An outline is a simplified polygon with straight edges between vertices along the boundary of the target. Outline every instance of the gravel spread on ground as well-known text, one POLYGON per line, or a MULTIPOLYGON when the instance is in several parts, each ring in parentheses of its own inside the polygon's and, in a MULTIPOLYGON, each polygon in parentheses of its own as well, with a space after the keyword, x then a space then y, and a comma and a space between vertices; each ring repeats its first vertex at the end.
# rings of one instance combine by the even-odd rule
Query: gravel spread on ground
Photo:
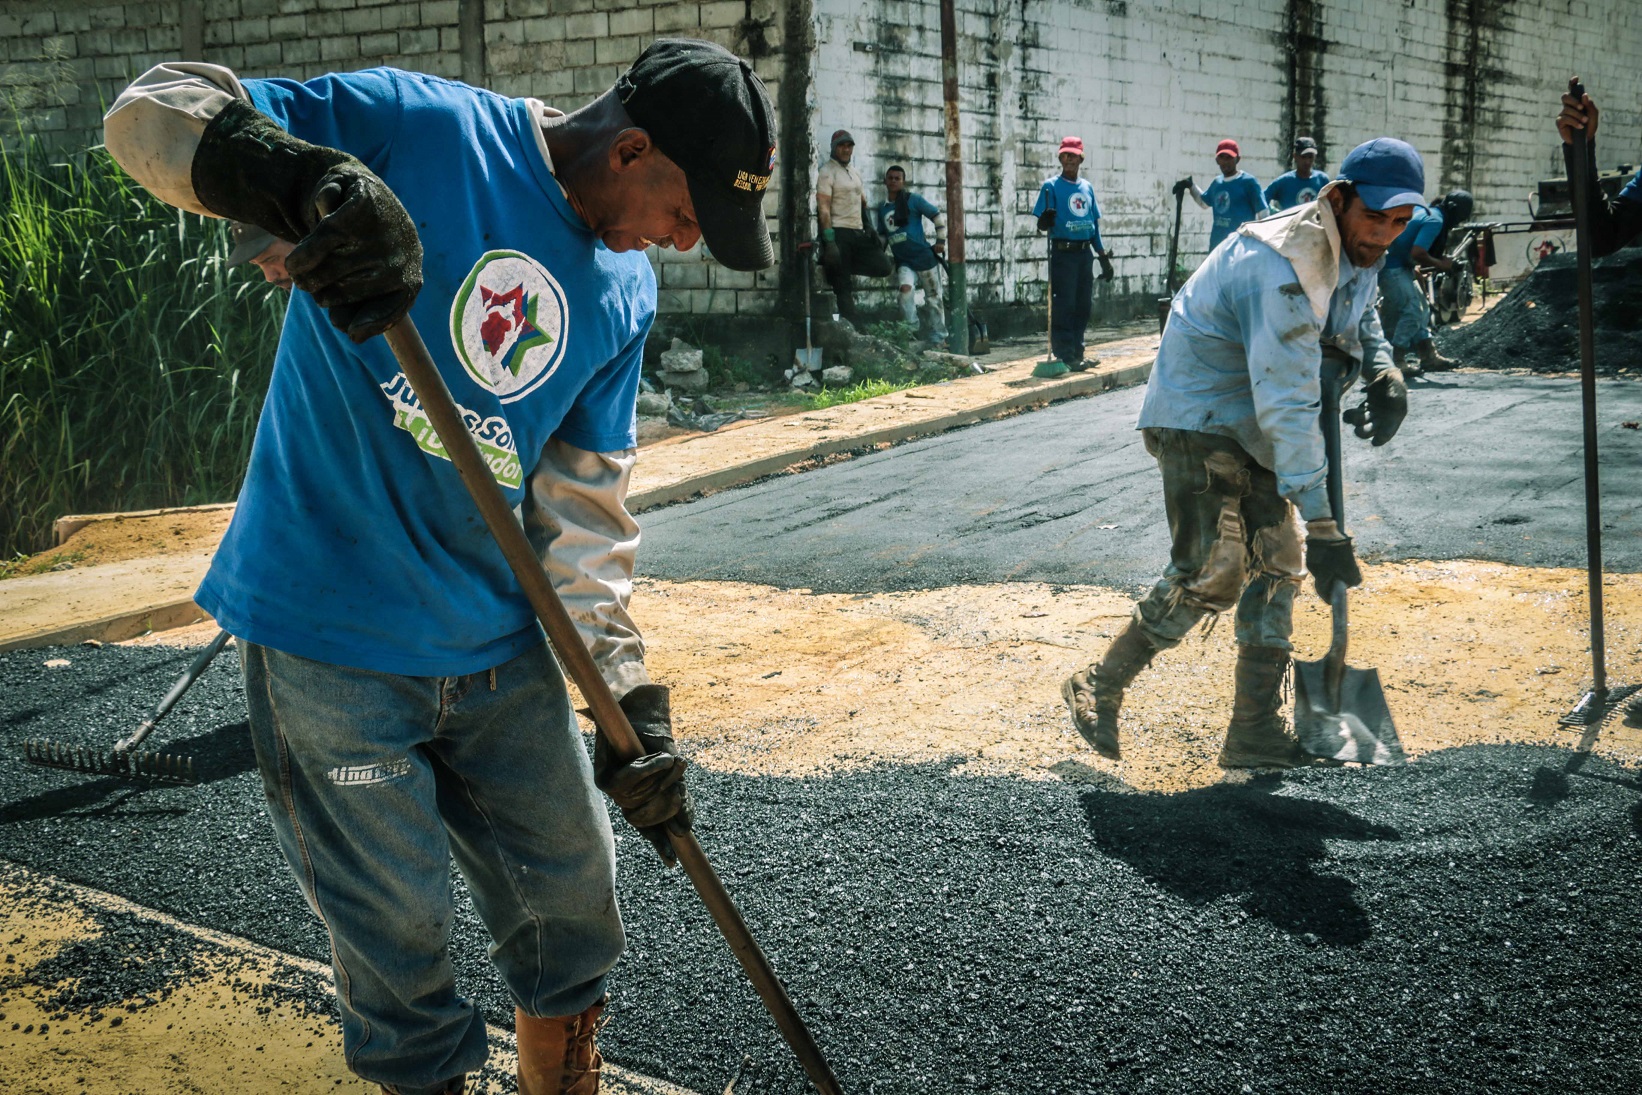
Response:
MULTIPOLYGON (((701 840, 850 1092, 1169 1092, 1634 1091, 1642 1077, 1642 1024, 1636 1011, 1642 931, 1642 777, 1636 769, 1553 746, 1494 744, 1440 749, 1407 768, 1316 770, 1163 794, 1140 793, 1092 767, 1081 782, 963 774, 954 763, 882 764, 795 779, 693 768, 701 840)), ((164 727, 161 740, 211 759, 201 787, 153 789, 32 768, 19 760, 24 736, 109 741, 183 668, 189 652, 161 647, 18 652, 0 659, 0 856, 298 955, 325 961, 326 941, 279 861, 261 810, 232 653, 211 669, 164 727), (45 667, 53 655, 72 659, 82 673, 45 667)), ((721 1090, 740 1067, 737 1093, 805 1091, 804 1080, 681 873, 660 871, 646 845, 618 822, 619 890, 630 935, 602 1045, 613 1062, 702 1091, 721 1090)), ((494 1023, 509 1024, 512 1009, 485 958, 484 938, 464 895, 453 938, 460 980, 494 1023)), ((155 991, 149 963, 108 960, 90 1005, 155 991)), ((94 947, 140 950, 117 923, 94 947)))

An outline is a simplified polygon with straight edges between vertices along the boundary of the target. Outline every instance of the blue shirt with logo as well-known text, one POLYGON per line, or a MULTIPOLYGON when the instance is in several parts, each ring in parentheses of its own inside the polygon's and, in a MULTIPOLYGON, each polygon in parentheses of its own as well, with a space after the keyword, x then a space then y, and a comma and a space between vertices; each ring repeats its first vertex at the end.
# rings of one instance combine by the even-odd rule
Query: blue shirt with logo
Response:
POLYGON ((1303 180, 1292 170, 1279 176, 1264 189, 1264 197, 1269 207, 1277 211, 1290 208, 1315 200, 1322 188, 1330 182, 1329 176, 1314 169, 1303 180))
POLYGON ((1618 198, 1624 200, 1642 205, 1642 169, 1637 174, 1619 191, 1618 198))
POLYGON ((901 225, 895 224, 896 201, 886 201, 879 206, 875 213, 878 230, 890 244, 891 252, 897 263, 915 271, 929 270, 938 264, 937 258, 926 237, 923 222, 926 217, 933 219, 941 213, 938 208, 918 194, 907 192, 907 224, 901 225))
MULTIPOLYGON (((543 157, 528 103, 438 78, 386 68, 297 81, 245 80, 253 105, 302 140, 350 151, 385 180, 416 222, 424 250, 424 285, 410 313, 509 503, 518 505, 549 438, 589 451, 617 451, 635 445, 635 403, 643 346, 656 306, 655 276, 642 252, 616 254, 603 247, 569 205, 543 157)), ((196 599, 230 634, 314 660, 390 673, 425 676, 466 674, 498 665, 541 640, 536 620, 383 338, 352 345, 305 292, 293 292, 238 508, 196 599)))
POLYGON ((1415 206, 1409 223, 1387 250, 1385 264, 1386 269, 1398 269, 1410 266, 1412 247, 1417 246, 1428 251, 1442 231, 1444 220, 1441 212, 1435 208, 1424 206, 1415 206))
POLYGON ((1104 250, 1099 233, 1098 222, 1101 216, 1092 187, 1085 179, 1068 180, 1061 174, 1042 183, 1033 212, 1034 217, 1040 217, 1051 208, 1056 211, 1056 217, 1049 234, 1051 239, 1076 241, 1092 241, 1096 250, 1104 250))
POLYGON ((1202 193, 1212 213, 1213 221, 1209 246, 1211 250, 1244 223, 1254 219, 1265 209, 1265 199, 1261 186, 1251 174, 1241 171, 1229 178, 1220 174, 1202 193))

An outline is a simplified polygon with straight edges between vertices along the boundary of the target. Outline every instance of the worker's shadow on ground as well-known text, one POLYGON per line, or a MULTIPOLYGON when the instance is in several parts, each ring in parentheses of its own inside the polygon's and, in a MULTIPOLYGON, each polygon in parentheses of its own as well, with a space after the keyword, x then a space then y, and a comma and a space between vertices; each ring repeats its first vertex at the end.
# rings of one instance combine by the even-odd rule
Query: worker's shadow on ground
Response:
MULTIPOLYGON (((189 813, 197 803, 180 797, 195 794, 193 788, 143 780, 101 776, 88 776, 29 765, 28 769, 46 781, 67 780, 64 784, 0 806, 0 825, 42 820, 69 814, 84 817, 109 816, 179 816, 189 813)), ((199 785, 213 783, 252 771, 257 767, 248 725, 244 721, 222 725, 206 733, 165 742, 161 749, 171 755, 192 758, 199 785)), ((22 767, 27 763, 19 757, 12 762, 22 767)))
MULTIPOLYGON (((1589 745, 1573 752, 1564 763, 1553 765, 1541 765, 1535 770, 1523 798, 1537 806, 1552 807, 1559 805, 1574 793, 1574 779, 1589 779, 1642 792, 1642 777, 1626 778, 1585 770, 1592 756, 1589 745)), ((1631 808, 1631 825, 1638 837, 1642 837, 1642 797, 1631 808)), ((1590 744, 1595 744, 1594 735, 1590 744)))
POLYGON ((1329 857, 1325 842, 1332 839, 1399 841, 1398 830, 1368 822, 1329 803, 1273 794, 1283 785, 1280 776, 1261 776, 1244 783, 1225 783, 1173 795, 1089 790, 1081 798, 1095 841, 1105 853, 1130 865, 1144 876, 1192 905, 1204 905, 1229 896, 1251 915, 1264 919, 1286 932, 1336 946, 1363 943, 1373 934, 1370 919, 1355 899, 1356 885, 1342 876, 1319 873, 1318 866, 1329 857))

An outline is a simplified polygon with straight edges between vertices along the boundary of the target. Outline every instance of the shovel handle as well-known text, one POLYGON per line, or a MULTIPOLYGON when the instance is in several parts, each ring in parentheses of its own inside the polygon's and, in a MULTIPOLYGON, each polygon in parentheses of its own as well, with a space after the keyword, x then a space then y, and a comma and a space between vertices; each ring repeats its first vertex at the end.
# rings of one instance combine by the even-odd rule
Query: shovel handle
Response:
MULTIPOLYGON (((614 758, 625 761, 639 757, 644 751, 626 716, 607 685, 496 480, 468 432, 448 388, 411 319, 407 316, 385 331, 384 336, 435 431, 541 623, 554 650, 591 709, 596 727, 614 758)), ((691 830, 669 831, 668 836, 678 859, 767 1009, 818 1091, 825 1095, 842 1095, 840 1084, 691 830)))

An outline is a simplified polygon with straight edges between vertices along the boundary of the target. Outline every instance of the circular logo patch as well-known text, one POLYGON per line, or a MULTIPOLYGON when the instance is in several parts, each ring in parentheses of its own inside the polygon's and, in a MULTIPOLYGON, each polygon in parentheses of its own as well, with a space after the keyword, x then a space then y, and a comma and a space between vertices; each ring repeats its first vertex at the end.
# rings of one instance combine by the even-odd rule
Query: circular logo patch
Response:
POLYGON ((1070 210, 1074 217, 1083 218, 1089 213, 1090 205, 1088 197, 1081 193, 1072 195, 1068 203, 1070 210))
POLYGON ((513 402, 529 394, 551 376, 562 359, 568 331, 568 312, 564 291, 550 273, 534 259, 520 252, 500 250, 481 255, 455 298, 451 313, 451 331, 454 348, 468 373, 481 384, 495 392, 503 403, 513 402))

